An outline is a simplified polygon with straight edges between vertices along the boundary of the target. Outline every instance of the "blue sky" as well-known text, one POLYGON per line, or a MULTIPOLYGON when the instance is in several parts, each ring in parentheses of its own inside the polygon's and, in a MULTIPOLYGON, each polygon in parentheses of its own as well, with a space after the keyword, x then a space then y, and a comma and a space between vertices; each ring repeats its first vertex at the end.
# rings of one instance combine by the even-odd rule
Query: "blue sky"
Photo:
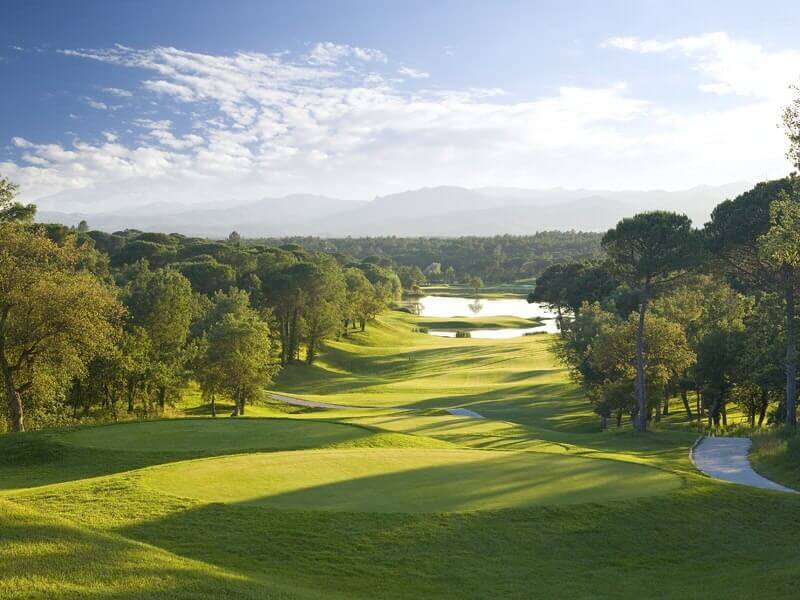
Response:
POLYGON ((226 202, 301 191, 355 199, 431 185, 669 189, 780 176, 789 171, 778 121, 780 109, 790 98, 789 84, 800 81, 800 48, 793 2, 466 2, 89 1, 44 2, 5 0, 0 28, 0 72, 7 91, 0 98, 0 173, 19 181, 26 198, 51 208, 114 209, 155 201, 226 202))

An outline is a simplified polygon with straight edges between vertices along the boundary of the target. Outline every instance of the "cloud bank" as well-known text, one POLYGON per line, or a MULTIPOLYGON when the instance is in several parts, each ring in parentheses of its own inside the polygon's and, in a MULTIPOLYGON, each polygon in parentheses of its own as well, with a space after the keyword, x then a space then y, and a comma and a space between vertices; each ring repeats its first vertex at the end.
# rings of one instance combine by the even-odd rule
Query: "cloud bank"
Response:
POLYGON ((0 172, 21 183, 27 199, 51 208, 78 197, 84 209, 107 210, 117 204, 159 201, 198 202, 244 200, 295 192, 307 192, 361 199, 404 189, 446 183, 468 186, 499 185, 531 187, 675 188, 784 175, 788 170, 782 135, 776 125, 790 85, 800 74, 800 53, 773 52, 722 33, 660 41, 621 36, 607 40, 598 51, 673 56, 698 74, 698 94, 726 99, 713 109, 675 108, 621 82, 598 87, 554 86, 550 95, 522 100, 503 89, 442 89, 425 70, 396 64, 380 50, 332 43, 312 44, 304 54, 242 52, 230 55, 212 55, 169 47, 60 50, 69 60, 96 61, 145 74, 136 86, 102 88, 107 98, 84 97, 94 110, 114 110, 126 131, 83 132, 70 142, 35 143, 20 136, 12 140, 20 158, 0 164, 0 172), (136 100, 148 100, 146 115, 136 100))

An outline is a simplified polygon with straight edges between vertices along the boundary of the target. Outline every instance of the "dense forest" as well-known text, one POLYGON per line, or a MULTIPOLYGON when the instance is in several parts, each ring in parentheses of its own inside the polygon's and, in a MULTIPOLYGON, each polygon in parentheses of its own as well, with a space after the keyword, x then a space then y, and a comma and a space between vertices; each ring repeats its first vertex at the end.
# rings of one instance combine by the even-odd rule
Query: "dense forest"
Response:
POLYGON ((448 238, 414 237, 326 238, 306 237, 273 238, 253 240, 254 244, 277 246, 296 244, 308 249, 345 255, 358 260, 388 259, 393 264, 403 267, 416 267, 424 272, 430 283, 467 281, 472 277, 478 277, 488 284, 505 283, 538 277, 547 266, 569 261, 599 259, 602 255, 600 244, 601 234, 571 231, 547 231, 525 236, 462 237, 448 238))
POLYGON ((761 183, 749 191, 716 207, 706 228, 696 231, 685 216, 668 213, 646 213, 624 220, 602 238, 607 260, 553 265, 542 274, 529 300, 548 303, 558 312, 562 329, 557 351, 593 401, 602 426, 613 416, 619 426, 626 415, 640 431, 670 412, 670 398, 680 398, 680 407, 690 419, 707 419, 708 426, 727 426, 728 407, 733 404, 745 414, 751 426, 768 423, 795 425, 797 364, 795 298, 800 278, 800 178, 794 175, 784 179, 761 183))
POLYGON ((284 365, 302 360, 313 364, 324 341, 366 328, 372 318, 400 298, 404 288, 411 291, 428 282, 508 281, 535 274, 558 261, 597 258, 600 238, 593 234, 554 232, 525 237, 434 239, 385 238, 328 240, 313 239, 245 241, 234 231, 226 241, 133 230, 105 233, 82 223, 76 228, 34 222, 35 206, 16 203, 17 188, 10 180, 0 178, 0 363, 8 412, 7 427, 16 430, 73 423, 87 419, 113 419, 161 414, 176 401, 190 380, 197 382, 214 415, 217 397, 232 400, 237 414, 258 397, 284 365))
POLYGON ((13 430, 70 423, 91 415, 116 419, 123 412, 140 417, 161 412, 179 396, 189 378, 196 380, 214 412, 217 396, 233 400, 235 413, 244 412, 247 402, 257 399, 282 365, 299 360, 313 362, 324 340, 346 334, 354 328, 364 329, 371 318, 401 296, 401 283, 391 267, 364 261, 345 261, 331 254, 287 244, 279 248, 242 244, 235 234, 225 243, 181 236, 127 231, 112 235, 82 227, 73 230, 60 225, 34 225, 35 207, 15 204, 16 186, 0 178, 0 364, 8 410, 8 427, 13 430))

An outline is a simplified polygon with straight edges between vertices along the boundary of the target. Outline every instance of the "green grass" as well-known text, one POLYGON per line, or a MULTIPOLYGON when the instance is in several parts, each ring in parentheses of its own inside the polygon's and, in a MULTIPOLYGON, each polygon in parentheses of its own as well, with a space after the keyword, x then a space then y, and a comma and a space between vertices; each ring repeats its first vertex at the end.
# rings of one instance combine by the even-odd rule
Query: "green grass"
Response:
MULTIPOLYGON (((379 323, 328 346, 316 366, 292 366, 274 383, 275 390, 324 401, 378 409, 325 410, 289 409, 270 403, 251 408, 253 418, 169 420, 0 436, 0 597, 19 598, 451 598, 713 598, 795 598, 800 561, 795 527, 800 500, 793 496, 716 482, 696 474, 686 454, 697 433, 685 429, 677 411, 659 429, 642 436, 627 429, 599 432, 591 407, 553 358, 547 335, 507 340, 447 339, 412 332, 419 320, 396 312, 381 316, 379 323), (465 405, 490 418, 482 420, 454 417, 437 409, 465 405)), ((209 411, 194 393, 179 408, 196 417, 209 411)))
POLYGON ((795 489, 800 489, 800 435, 785 429, 761 432, 752 436, 753 444, 750 451, 750 460, 756 470, 768 478, 795 489))
POLYGON ((147 470, 142 482, 161 491, 211 502, 252 503, 286 509, 347 511, 352 512, 440 512, 485 510, 547 504, 598 502, 668 492, 680 486, 680 478, 667 472, 617 461, 555 456, 526 452, 487 452, 478 450, 385 448, 381 449, 319 450, 265 454, 251 454, 183 462, 147 470))
MULTIPOLYGON (((101 532, 77 526, 65 520, 6 501, 0 501, 0 597, 7 599, 96 598, 135 599, 219 597, 231 595, 241 598, 262 598, 271 591, 235 573, 198 561, 183 557, 151 545, 133 541, 118 534, 101 532)), ((281 593, 276 589, 274 597, 281 593)))
POLYGON ((224 419, 184 419, 117 424, 109 426, 83 428, 58 435, 55 439, 64 443, 90 448, 138 452, 204 452, 259 450, 281 450, 318 447, 368 436, 371 431, 339 423, 318 422, 314 423, 303 423, 288 419, 271 419, 266 426, 262 420, 224 419))

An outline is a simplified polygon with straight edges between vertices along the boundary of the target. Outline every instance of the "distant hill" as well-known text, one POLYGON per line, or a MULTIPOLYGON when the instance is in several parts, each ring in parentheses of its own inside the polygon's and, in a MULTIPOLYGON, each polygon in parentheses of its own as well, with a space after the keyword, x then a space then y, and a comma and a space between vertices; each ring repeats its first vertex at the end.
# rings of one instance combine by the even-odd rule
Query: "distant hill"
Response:
POLYGON ((527 234, 548 230, 603 231, 613 226, 620 218, 647 210, 663 209, 686 213, 698 227, 703 225, 717 204, 748 189, 752 184, 739 182, 720 186, 701 186, 679 191, 620 191, 551 189, 533 190, 500 187, 469 189, 453 186, 426 188, 378 197, 370 202, 352 202, 321 196, 300 194, 219 208, 174 206, 162 203, 127 214, 40 211, 39 220, 74 225, 85 219, 92 228, 110 231, 132 228, 148 231, 162 231, 221 238, 234 230, 247 237, 313 235, 330 237, 390 235, 409 236, 437 236, 527 234))

